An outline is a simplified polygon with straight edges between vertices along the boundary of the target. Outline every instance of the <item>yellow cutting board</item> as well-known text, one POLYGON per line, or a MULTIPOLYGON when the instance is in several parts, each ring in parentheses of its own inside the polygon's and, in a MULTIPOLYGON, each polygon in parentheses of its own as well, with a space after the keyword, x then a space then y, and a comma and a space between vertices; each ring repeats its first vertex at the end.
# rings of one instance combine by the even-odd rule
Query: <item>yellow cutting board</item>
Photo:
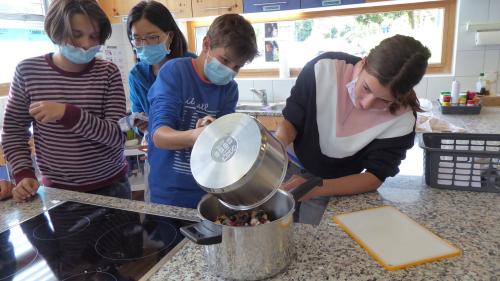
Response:
POLYGON ((461 251, 450 243, 442 239, 395 208, 391 206, 385 206, 333 216, 333 220, 358 243, 378 262, 387 270, 395 270, 436 260, 460 255, 461 251))

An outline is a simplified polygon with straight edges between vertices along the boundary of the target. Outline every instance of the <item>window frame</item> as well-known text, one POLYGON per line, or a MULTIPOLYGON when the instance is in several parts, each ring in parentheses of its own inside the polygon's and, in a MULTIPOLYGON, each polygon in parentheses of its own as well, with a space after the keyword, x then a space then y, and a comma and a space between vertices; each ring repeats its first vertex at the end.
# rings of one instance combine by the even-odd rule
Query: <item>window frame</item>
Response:
MULTIPOLYGON (((379 13, 403 10, 412 10, 438 8, 444 9, 443 30, 443 40, 441 58, 441 62, 430 64, 427 69, 426 74, 451 74, 453 54, 453 45, 455 33, 456 9, 456 0, 431 0, 409 1, 380 1, 367 0, 366 3, 359 5, 337 6, 319 10, 293 10, 270 14, 264 13, 244 14, 245 18, 252 23, 260 23, 299 20, 336 16, 342 16, 371 13, 379 13)), ((238 78, 254 78, 258 77, 271 78, 275 78, 279 77, 279 68, 267 68, 265 69, 243 69, 238 73, 238 78)), ((196 50, 196 45, 195 30, 197 27, 208 26, 212 20, 204 19, 204 20, 186 21, 188 45, 189 50, 196 50)), ((302 68, 290 68, 290 77, 297 77, 302 68)))

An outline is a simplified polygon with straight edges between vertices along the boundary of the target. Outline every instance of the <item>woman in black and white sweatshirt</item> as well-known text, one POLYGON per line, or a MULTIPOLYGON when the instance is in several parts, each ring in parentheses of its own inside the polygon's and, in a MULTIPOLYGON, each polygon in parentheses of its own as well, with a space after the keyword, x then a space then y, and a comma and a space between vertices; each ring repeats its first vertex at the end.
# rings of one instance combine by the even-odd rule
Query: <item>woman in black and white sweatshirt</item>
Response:
MULTIPOLYGON (((382 41, 379 45, 372 49, 367 57, 361 58, 344 53, 334 52, 324 53, 306 64, 299 76, 283 111, 284 121, 278 126, 277 137, 287 146, 292 143, 296 154, 301 163, 308 172, 323 178, 323 183, 301 198, 301 202, 314 198, 316 199, 302 206, 301 217, 308 205, 319 203, 321 209, 325 207, 330 196, 349 195, 373 191, 379 187, 387 177, 395 176, 399 171, 398 166, 405 157, 406 151, 414 145, 416 113, 421 110, 413 87, 422 79, 427 67, 427 61, 431 55, 429 50, 418 41, 408 36, 396 35, 382 41)), ((289 190, 305 180, 299 176, 294 176, 281 187, 289 190)))

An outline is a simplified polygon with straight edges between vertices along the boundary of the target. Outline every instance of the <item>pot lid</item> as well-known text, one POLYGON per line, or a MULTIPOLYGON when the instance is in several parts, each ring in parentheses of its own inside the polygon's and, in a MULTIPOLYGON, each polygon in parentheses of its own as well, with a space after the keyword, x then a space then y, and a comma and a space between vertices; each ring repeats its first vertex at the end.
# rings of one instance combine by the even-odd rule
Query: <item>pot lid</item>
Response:
POLYGON ((208 192, 213 193, 225 193, 245 184, 249 181, 255 172, 256 168, 262 160, 263 156, 264 147, 266 143, 265 136, 257 122, 254 118, 246 114, 240 113, 234 113, 223 116, 217 119, 205 128, 196 140, 191 153, 190 165, 192 173, 197 183, 208 192))

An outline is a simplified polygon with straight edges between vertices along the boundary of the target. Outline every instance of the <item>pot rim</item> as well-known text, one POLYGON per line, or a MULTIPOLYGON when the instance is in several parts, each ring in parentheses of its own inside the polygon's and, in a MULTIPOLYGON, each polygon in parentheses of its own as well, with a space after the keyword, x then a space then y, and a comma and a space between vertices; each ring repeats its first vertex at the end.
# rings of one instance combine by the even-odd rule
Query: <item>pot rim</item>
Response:
MULTIPOLYGON (((295 210, 295 205, 296 203, 292 195, 288 192, 284 190, 277 188, 274 194, 279 193, 281 193, 291 200, 292 204, 292 205, 289 211, 284 215, 279 218, 269 222, 269 223, 257 225, 255 226, 231 226, 219 224, 217 224, 211 220, 207 218, 202 215, 200 210, 201 208, 201 204, 206 200, 211 197, 216 197, 220 204, 222 202, 215 196, 211 194, 208 194, 204 195, 200 201, 197 206, 197 213, 201 220, 204 220, 220 226, 226 228, 230 228, 230 229, 234 228, 239 229, 250 228, 254 229, 258 227, 262 227, 285 220, 285 218, 287 218, 291 215, 292 215, 295 210)), ((233 210, 236 211, 242 211, 240 210, 233 210)))

